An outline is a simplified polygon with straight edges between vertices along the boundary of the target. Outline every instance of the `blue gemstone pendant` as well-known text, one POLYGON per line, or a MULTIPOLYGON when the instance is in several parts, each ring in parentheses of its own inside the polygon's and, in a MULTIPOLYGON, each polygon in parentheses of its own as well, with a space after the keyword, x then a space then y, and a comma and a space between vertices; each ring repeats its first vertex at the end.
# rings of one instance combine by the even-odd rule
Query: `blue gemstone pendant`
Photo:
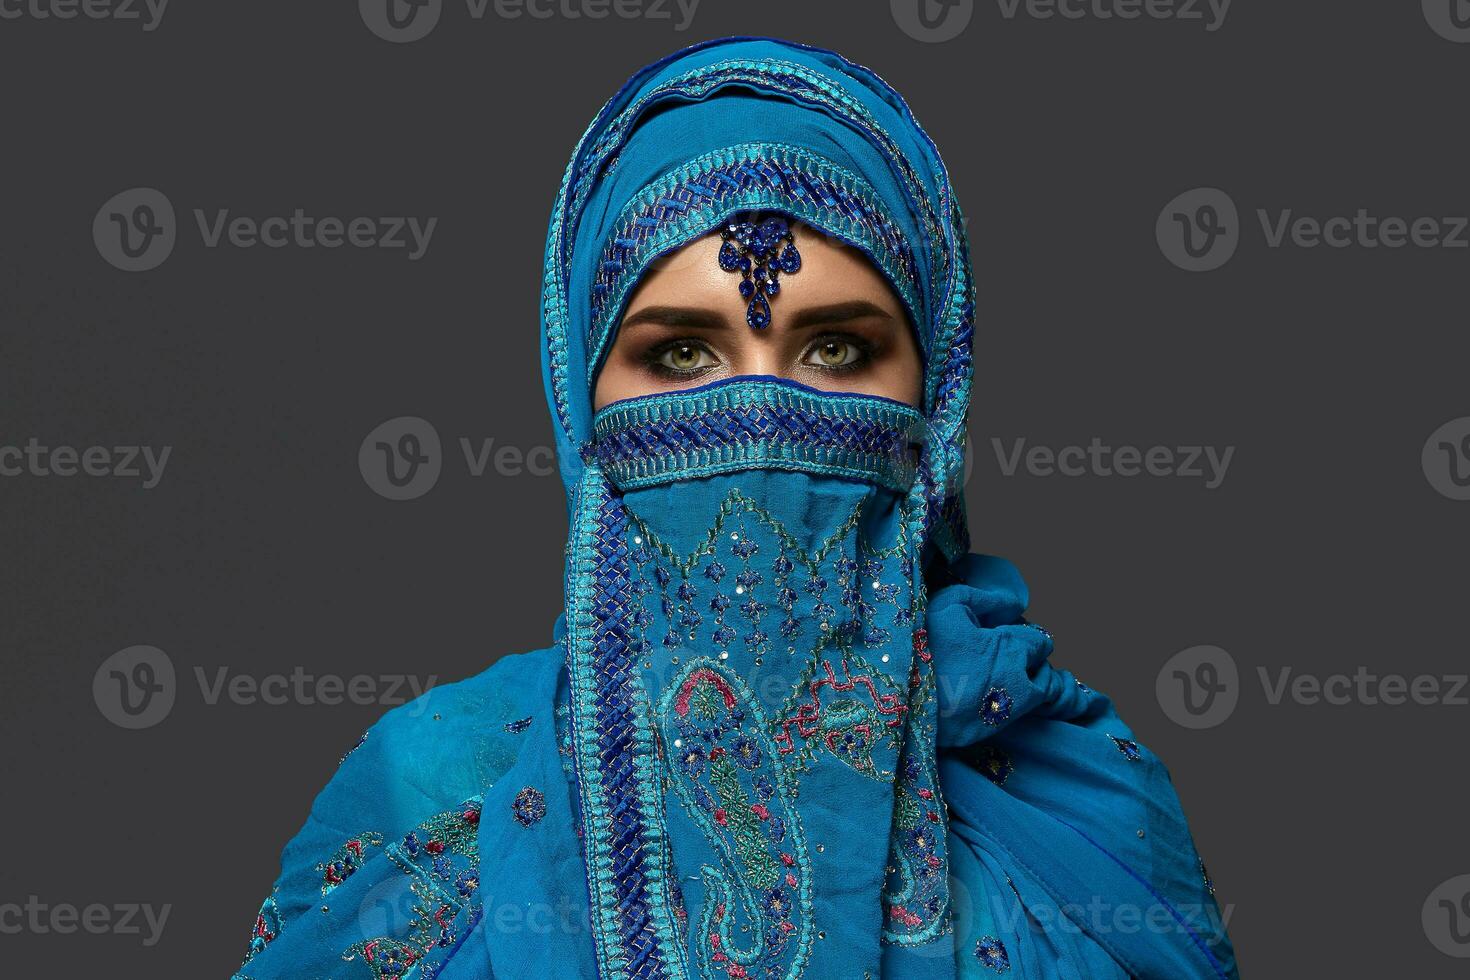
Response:
POLYGON ((753 329, 766 329, 771 323, 770 300, 780 292, 779 276, 782 272, 790 274, 800 270, 801 260, 788 219, 777 216, 762 218, 732 219, 721 232, 723 241, 719 253, 719 264, 724 271, 741 273, 740 295, 747 303, 746 323, 753 329))

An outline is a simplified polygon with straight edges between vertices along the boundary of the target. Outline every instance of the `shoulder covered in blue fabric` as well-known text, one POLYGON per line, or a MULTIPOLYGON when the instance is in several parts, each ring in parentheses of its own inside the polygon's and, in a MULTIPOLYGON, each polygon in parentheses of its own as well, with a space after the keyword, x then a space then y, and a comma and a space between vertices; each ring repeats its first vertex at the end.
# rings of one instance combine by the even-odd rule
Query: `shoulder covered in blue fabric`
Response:
MULTIPOLYGON (((476 841, 480 810, 487 790, 514 765, 531 740, 555 738, 554 707, 563 658, 560 646, 502 658, 473 678, 437 687, 383 715, 342 759, 339 769, 315 799, 305 823, 282 852, 279 878, 257 917, 242 975, 254 978, 300 975, 292 972, 316 964, 340 964, 365 927, 361 917, 380 903, 377 891, 415 882, 417 902, 432 896, 445 915, 468 917, 478 878, 476 841)), ((419 957, 446 937, 426 936, 390 939, 374 935, 364 941, 380 944, 355 951, 366 959, 394 955, 419 957)))

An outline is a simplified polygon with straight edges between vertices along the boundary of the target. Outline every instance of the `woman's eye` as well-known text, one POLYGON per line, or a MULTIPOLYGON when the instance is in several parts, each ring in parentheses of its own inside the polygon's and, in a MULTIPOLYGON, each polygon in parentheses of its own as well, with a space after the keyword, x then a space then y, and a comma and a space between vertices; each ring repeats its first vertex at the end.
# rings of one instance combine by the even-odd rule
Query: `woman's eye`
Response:
POLYGON ((717 363, 710 352, 702 346, 688 343, 679 343, 671 346, 660 353, 656 359, 658 365, 676 372, 689 372, 712 366, 717 363))
POLYGON ((848 341, 834 338, 822 341, 815 345, 808 357, 807 363, 827 368, 848 366, 860 360, 863 353, 856 345, 848 341))

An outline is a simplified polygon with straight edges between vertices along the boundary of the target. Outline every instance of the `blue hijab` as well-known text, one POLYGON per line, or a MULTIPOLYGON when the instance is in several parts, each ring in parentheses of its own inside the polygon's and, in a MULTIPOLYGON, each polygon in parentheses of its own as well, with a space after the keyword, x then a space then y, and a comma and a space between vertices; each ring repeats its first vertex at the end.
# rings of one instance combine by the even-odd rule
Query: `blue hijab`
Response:
POLYGON ((503 658, 485 672, 387 714, 346 757, 283 856, 281 877, 259 913, 239 980, 281 977, 825 980, 985 977, 1236 977, 1231 944, 1166 770, 1118 718, 1107 698, 1049 664, 1050 635, 1024 618, 1027 589, 1006 561, 969 554, 961 488, 964 423, 972 377, 973 290, 965 234, 942 161, 901 98, 875 75, 827 51, 766 39, 731 39, 696 46, 639 71, 605 106, 578 143, 558 193, 547 240, 542 312, 543 364, 569 505, 565 605, 549 649, 503 658), (726 237, 720 258, 760 330, 780 301, 780 278, 801 275, 793 220, 855 247, 888 279, 917 333, 925 364, 922 405, 816 391, 783 379, 746 377, 592 408, 592 384, 632 289, 658 258, 716 230, 726 237))

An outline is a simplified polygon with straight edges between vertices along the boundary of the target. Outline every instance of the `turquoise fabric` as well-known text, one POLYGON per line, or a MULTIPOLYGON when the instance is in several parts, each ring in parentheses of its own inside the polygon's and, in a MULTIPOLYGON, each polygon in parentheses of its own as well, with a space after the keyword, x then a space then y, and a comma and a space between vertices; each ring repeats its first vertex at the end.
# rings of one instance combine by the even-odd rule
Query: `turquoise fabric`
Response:
POLYGON ((967 553, 960 451, 972 372, 973 294, 963 227, 940 159, 898 95, 874 76, 830 53, 761 38, 702 44, 641 71, 608 103, 578 144, 551 219, 543 294, 544 369, 569 496, 565 609, 548 650, 503 658, 485 672, 388 713, 348 755, 283 855, 281 876, 260 914, 238 980, 315 977, 852 980, 859 978, 1229 978, 1237 975, 1229 939, 1165 767, 1120 720, 1108 699, 1050 664, 1051 637, 1026 619, 1027 588, 1007 561, 967 553), (907 308, 926 358, 923 405, 816 391, 778 378, 739 378, 591 410, 591 385, 630 288, 657 257, 751 209, 781 212, 848 241, 881 269, 907 308))

